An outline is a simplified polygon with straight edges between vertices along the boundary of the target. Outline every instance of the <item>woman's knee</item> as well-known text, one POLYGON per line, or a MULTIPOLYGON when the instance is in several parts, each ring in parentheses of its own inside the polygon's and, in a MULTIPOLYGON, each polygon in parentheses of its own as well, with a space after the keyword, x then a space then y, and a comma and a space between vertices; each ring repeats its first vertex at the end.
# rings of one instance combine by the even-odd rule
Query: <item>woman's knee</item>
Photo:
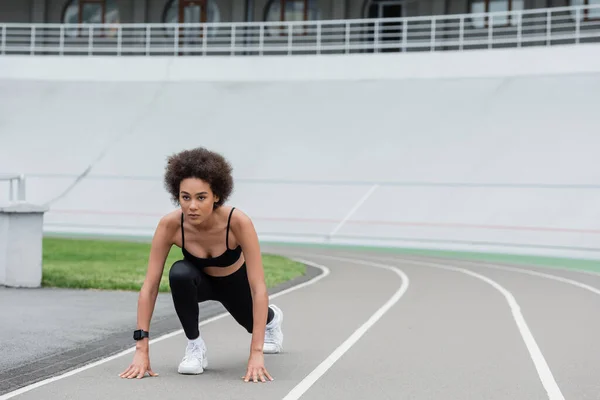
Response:
POLYGON ((188 283, 193 284, 197 277, 197 272, 194 267, 184 260, 179 260, 174 263, 171 267, 169 273, 169 282, 171 286, 175 286, 188 283))

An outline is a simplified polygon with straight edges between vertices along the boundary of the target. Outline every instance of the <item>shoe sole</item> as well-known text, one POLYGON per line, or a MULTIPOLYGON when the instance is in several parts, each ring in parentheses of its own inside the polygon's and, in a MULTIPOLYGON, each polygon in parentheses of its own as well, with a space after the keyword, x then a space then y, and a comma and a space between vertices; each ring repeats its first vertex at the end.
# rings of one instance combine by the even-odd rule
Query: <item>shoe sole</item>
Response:
POLYGON ((203 373, 204 371, 202 368, 198 369, 193 369, 179 368, 178 371, 179 374, 188 375, 198 375, 203 373))
POLYGON ((277 350, 271 351, 267 351, 263 350, 263 353, 266 354, 279 354, 282 350, 283 349, 279 349, 277 350))

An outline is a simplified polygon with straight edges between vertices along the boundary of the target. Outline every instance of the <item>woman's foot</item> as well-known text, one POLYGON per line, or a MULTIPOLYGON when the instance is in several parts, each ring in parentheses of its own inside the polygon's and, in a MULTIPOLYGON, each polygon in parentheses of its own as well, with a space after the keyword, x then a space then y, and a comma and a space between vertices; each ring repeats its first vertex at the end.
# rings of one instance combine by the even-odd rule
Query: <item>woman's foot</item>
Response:
POLYGON ((206 346, 202 339, 199 338, 194 341, 189 341, 183 359, 179 365, 178 370, 179 374, 202 374, 207 366, 206 350, 206 346))
POLYGON ((263 353, 268 354, 273 354, 278 353, 282 351, 283 335, 281 327, 283 319, 283 314, 282 310, 278 307, 274 305, 268 306, 273 310, 274 314, 273 318, 270 323, 266 325, 264 344, 263 349, 263 353))

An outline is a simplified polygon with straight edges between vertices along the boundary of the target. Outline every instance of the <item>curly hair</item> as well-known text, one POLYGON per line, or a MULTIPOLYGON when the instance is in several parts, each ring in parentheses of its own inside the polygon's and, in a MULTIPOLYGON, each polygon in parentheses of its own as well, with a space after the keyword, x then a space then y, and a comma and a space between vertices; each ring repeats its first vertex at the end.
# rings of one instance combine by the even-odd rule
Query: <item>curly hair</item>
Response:
POLYGON ((180 184, 182 180, 189 178, 197 178, 207 182, 210 186, 214 194, 219 197, 219 201, 214 204, 214 208, 222 206, 233 192, 232 165, 221 155, 202 147, 192 149, 182 151, 168 157, 164 178, 164 184, 166 189, 169 193, 173 202, 179 206, 179 200, 180 184))

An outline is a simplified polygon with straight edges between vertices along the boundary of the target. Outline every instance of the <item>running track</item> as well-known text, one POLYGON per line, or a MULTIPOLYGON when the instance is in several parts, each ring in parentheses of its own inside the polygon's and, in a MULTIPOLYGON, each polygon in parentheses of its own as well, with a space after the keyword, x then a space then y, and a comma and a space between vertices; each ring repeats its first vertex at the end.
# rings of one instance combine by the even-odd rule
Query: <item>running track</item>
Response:
POLYGON ((5 394, 0 399, 148 399, 323 399, 501 399, 505 400, 568 399, 600 399, 600 324, 597 317, 600 306, 600 275, 563 269, 517 266, 377 253, 276 246, 262 249, 300 259, 323 270, 322 274, 298 288, 277 293, 271 301, 284 309, 285 354, 265 356, 267 368, 276 380, 265 384, 242 383, 248 353, 249 337, 229 316, 212 318, 201 325, 201 332, 208 346, 209 369, 201 376, 181 376, 175 371, 185 346, 185 337, 178 333, 162 337, 151 344, 151 364, 160 377, 140 380, 123 380, 117 376, 131 362, 132 352, 120 354, 55 378, 5 394))

